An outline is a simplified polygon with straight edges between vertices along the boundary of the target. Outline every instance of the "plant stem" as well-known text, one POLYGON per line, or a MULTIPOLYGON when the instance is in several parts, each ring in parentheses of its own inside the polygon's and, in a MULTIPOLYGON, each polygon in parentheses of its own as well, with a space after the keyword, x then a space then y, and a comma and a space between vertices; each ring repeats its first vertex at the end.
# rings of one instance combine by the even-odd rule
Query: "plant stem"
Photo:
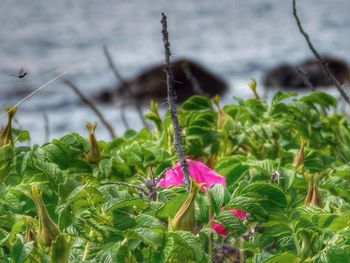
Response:
POLYGON ((308 35, 303 28, 300 20, 297 14, 296 4, 296 0, 293 0, 293 14, 295 18, 300 32, 303 36, 305 39, 307 43, 309 48, 319 62, 321 67, 325 74, 338 90, 341 95, 346 102, 350 105, 350 99, 346 92, 345 92, 344 88, 339 81, 338 81, 329 68, 327 63, 320 55, 316 49, 313 45, 308 35))
POLYGON ((84 103, 90 107, 99 118, 103 125, 105 126, 109 133, 112 139, 116 137, 116 135, 111 124, 109 123, 102 113, 97 107, 93 101, 91 100, 80 91, 80 90, 73 82, 66 79, 66 80, 62 81, 73 90, 80 98, 84 103))
POLYGON ((167 83, 167 98, 169 107, 170 115, 172 121, 174 132, 174 147, 180 161, 181 167, 184 174, 184 180, 188 193, 190 189, 190 179, 189 166, 184 153, 181 143, 181 137, 182 131, 177 117, 175 99, 173 84, 174 84, 174 77, 172 71, 170 60, 171 53, 167 27, 167 17, 163 12, 161 21, 162 27, 163 42, 165 51, 165 59, 164 70, 166 75, 167 83))
MULTIPOLYGON (((111 55, 110 54, 107 45, 103 46, 103 50, 107 60, 108 64, 115 76, 123 85, 127 87, 126 90, 129 94, 128 94, 132 99, 132 89, 129 82, 123 78, 123 77, 117 69, 111 55)), ((148 126, 142 112, 142 109, 139 101, 135 100, 134 103, 135 108, 143 125, 143 126, 147 128, 148 126)), ((125 116, 124 110, 125 100, 123 100, 122 107, 121 106, 122 120, 126 128, 129 129, 129 125, 125 116)))
POLYGON ((243 250, 244 246, 244 239, 242 238, 240 238, 240 244, 239 253, 240 257, 239 261, 240 263, 244 263, 244 248, 243 250))

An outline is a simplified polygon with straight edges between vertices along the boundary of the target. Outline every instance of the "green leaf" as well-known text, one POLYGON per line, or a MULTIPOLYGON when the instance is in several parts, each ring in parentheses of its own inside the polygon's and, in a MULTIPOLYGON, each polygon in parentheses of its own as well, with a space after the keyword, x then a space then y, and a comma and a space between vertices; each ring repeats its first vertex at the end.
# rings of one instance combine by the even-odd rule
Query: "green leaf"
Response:
POLYGON ((66 153, 58 146, 54 144, 51 143, 44 145, 42 148, 44 151, 48 159, 52 162, 56 163, 59 167, 63 169, 67 168, 70 163, 70 160, 66 153))
POLYGON ((11 262, 18 263, 20 263, 25 262, 25 261, 32 252, 34 248, 34 241, 33 241, 26 243, 21 243, 23 242, 19 239, 18 238, 12 248, 11 255, 11 262))
POLYGON ((174 240, 171 236, 167 235, 165 235, 161 246, 158 251, 151 251, 153 252, 151 255, 151 261, 149 262, 156 263, 164 263, 169 262, 169 258, 174 248, 175 244, 174 245, 174 240))
POLYGON ((335 107, 337 103, 337 101, 334 97, 327 93, 319 91, 314 91, 302 97, 301 100, 307 102, 318 104, 326 108, 330 108, 328 107, 333 106, 335 107))
POLYGON ((262 200, 260 199, 266 200, 270 202, 279 207, 287 207, 289 203, 290 198, 279 186, 264 182, 257 182, 249 185, 243 189, 242 188, 241 194, 247 196, 258 198, 258 200, 262 200))
POLYGON ((141 227, 157 228, 164 229, 164 225, 156 218, 152 216, 143 214, 139 214, 135 219, 138 226, 141 227))
POLYGON ((211 102, 209 98, 204 96, 192 96, 192 97, 185 101, 182 105, 182 109, 188 111, 199 111, 204 110, 211 109, 211 102))
POLYGON ((166 203, 157 213, 157 217, 164 219, 173 218, 181 206, 187 198, 188 197, 188 193, 183 193, 185 194, 180 194, 176 196, 166 203))
POLYGON ((227 188, 237 185, 239 181, 245 173, 249 170, 249 166, 241 163, 241 161, 236 157, 234 158, 230 157, 228 158, 224 158, 218 162, 218 163, 215 170, 220 174, 226 177, 226 184, 227 188))
POLYGON ((293 92, 285 92, 277 91, 273 97, 272 100, 272 105, 276 104, 287 98, 292 97, 298 96, 297 95, 297 93, 293 92))
POLYGON ((293 254, 289 252, 285 252, 287 253, 278 254, 271 257, 266 260, 262 261, 265 263, 296 263, 300 262, 300 259, 293 254))
POLYGON ((53 143, 60 144, 57 146, 63 146, 68 153, 78 155, 85 153, 87 153, 90 147, 90 146, 86 139, 74 132, 70 132, 62 137, 58 140, 54 140, 53 143))
POLYGON ((313 258, 313 262, 318 263, 331 263, 350 262, 350 258, 349 247, 345 248, 341 248, 341 247, 331 244, 321 251, 313 258))
POLYGON ((222 211, 215 217, 215 221, 224 226, 227 232, 229 233, 233 233, 237 236, 239 236, 245 232, 245 227, 240 219, 235 216, 235 215, 228 211, 222 211))
POLYGON ((147 204, 141 198, 137 197, 133 198, 127 199, 126 200, 118 198, 114 199, 111 200, 107 202, 102 206, 102 210, 104 213, 109 211, 126 207, 132 207, 143 208, 147 206, 147 204))
POLYGON ((197 237, 194 236, 191 232, 183 231, 178 231, 174 232, 169 232, 169 234, 174 240, 174 248, 172 252, 172 257, 178 261, 183 262, 190 260, 192 260, 196 262, 206 262, 205 258, 205 254, 204 250, 197 237))
POLYGON ((8 145, 7 145, 0 148, 0 183, 1 183, 6 180, 11 170, 13 165, 13 161, 15 156, 14 148, 12 146, 8 145))
POLYGON ((30 135, 29 131, 25 130, 13 129, 12 130, 14 137, 15 142, 17 139, 20 142, 24 142, 30 140, 30 135))
POLYGON ((242 196, 238 197, 232 198, 226 206, 225 209, 240 209, 246 211, 253 217, 260 221, 267 221, 268 217, 269 217, 267 212, 255 199, 248 197, 243 197, 242 196))
POLYGON ((144 227, 136 227, 135 229, 129 230, 125 233, 125 236, 130 239, 132 238, 137 240, 141 240, 146 244, 152 245, 154 247, 158 247, 162 244, 163 238, 163 234, 164 236, 163 230, 159 229, 152 229, 144 227))
POLYGON ((229 193, 225 187, 223 185, 219 184, 215 184, 211 189, 207 189, 211 191, 211 192, 213 199, 218 207, 222 207, 223 206, 229 201, 230 197, 229 193))

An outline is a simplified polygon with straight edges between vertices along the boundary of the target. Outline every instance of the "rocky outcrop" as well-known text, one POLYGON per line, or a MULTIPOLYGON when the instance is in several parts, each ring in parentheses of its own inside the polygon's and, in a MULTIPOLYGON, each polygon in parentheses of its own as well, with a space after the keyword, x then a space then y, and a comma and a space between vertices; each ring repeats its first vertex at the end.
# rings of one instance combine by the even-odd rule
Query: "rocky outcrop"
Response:
MULTIPOLYGON (((200 94, 209 96, 222 95, 227 88, 226 82, 213 73, 210 72, 198 63, 188 59, 179 59, 173 61, 172 68, 175 81, 174 88, 178 102, 184 101, 184 100, 193 95, 200 94)), ((159 64, 147 69, 131 79, 127 80, 127 84, 120 84, 117 88, 116 92, 117 100, 124 98, 127 99, 131 98, 139 101, 146 101, 150 99, 161 100, 165 99, 167 96, 166 77, 163 68, 163 64, 159 64)))
MULTIPOLYGON (((306 88, 307 86, 304 81, 304 80, 297 71, 297 67, 300 67, 309 79, 311 83, 314 87, 324 87, 333 85, 329 80, 323 71, 318 61, 314 59, 308 59, 296 65, 282 64, 278 66, 273 68, 266 73, 264 77, 264 83, 265 87, 295 88, 306 88)), ((342 84, 346 83, 350 81, 350 71, 349 67, 345 61, 332 57, 325 57, 325 62, 326 60, 331 71, 338 80, 342 84)))

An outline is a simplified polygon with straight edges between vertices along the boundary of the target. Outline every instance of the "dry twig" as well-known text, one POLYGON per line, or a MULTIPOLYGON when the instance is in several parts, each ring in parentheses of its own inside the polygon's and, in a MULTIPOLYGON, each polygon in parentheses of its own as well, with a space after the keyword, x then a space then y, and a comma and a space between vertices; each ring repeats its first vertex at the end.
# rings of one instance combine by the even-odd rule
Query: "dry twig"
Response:
POLYGON ((190 67, 188 63, 182 63, 181 66, 185 74, 187 79, 188 79, 192 86, 194 91, 199 94, 202 95, 206 95, 204 91, 202 89, 197 79, 192 73, 190 67))
POLYGON ((164 71, 166 75, 167 83, 167 96, 170 114, 173 126, 174 132, 174 147, 180 161, 181 167, 184 174, 184 181, 186 186, 188 192, 190 188, 190 180, 189 165, 186 159, 181 143, 181 137, 182 131, 178 119, 176 111, 176 105, 174 97, 174 88, 173 90, 174 78, 171 67, 170 58, 171 54, 167 28, 167 17, 163 12, 161 21, 162 27, 163 42, 165 51, 165 58, 164 71))
POLYGON ((305 85, 314 91, 315 89, 316 91, 316 89, 310 81, 310 77, 308 75, 300 66, 296 66, 296 70, 300 77, 302 78, 305 85))
POLYGON ((50 134, 49 123, 48 114, 47 116, 46 112, 43 112, 44 123, 45 137, 45 143, 48 142, 49 142, 50 134))
POLYGON ((92 109, 99 118, 102 123, 106 128, 110 134, 111 138, 117 137, 116 136, 112 126, 106 119, 101 112, 94 103, 94 102, 84 95, 80 90, 74 83, 69 80, 66 79, 62 81, 67 85, 79 96, 82 101, 92 109))
POLYGON ((302 26, 301 22, 297 14, 296 4, 296 0, 293 0, 293 14, 296 20, 300 33, 302 34, 306 41, 310 50, 311 50, 314 55, 319 62, 321 67, 325 74, 328 78, 335 86, 338 90, 341 95, 348 104, 350 105, 350 99, 345 90, 341 84, 335 77, 329 68, 327 63, 320 55, 316 49, 313 45, 308 35, 304 30, 302 26))
MULTIPOLYGON (((132 96, 132 91, 129 82, 125 80, 118 70, 117 69, 111 55, 110 54, 107 46, 105 45, 104 44, 103 49, 103 50, 108 62, 108 64, 118 81, 119 81, 128 88, 127 89, 127 90, 130 96, 131 98, 132 96)), ((144 127, 148 127, 148 126, 144 118, 141 106, 137 100, 136 99, 134 105, 144 127)), ((122 113, 122 120, 128 129, 129 125, 125 116, 124 109, 124 103, 123 103, 121 108, 122 110, 121 115, 122 113)))

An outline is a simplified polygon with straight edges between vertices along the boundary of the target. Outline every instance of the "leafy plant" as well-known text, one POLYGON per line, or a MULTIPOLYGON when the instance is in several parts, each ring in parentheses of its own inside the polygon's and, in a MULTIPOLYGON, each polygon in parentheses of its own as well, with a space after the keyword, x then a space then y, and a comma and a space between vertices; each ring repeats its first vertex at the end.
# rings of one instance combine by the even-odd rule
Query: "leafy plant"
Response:
MULTIPOLYGON (((89 133, 87 137, 72 132, 43 145, 23 146, 16 140, 4 141, 0 149, 0 262, 241 262, 348 262, 350 258, 350 135, 347 117, 335 112, 336 100, 326 93, 316 91, 300 98, 293 93, 276 92, 271 102, 264 101, 256 94, 254 99, 235 98, 235 103, 221 107, 218 96, 213 100, 200 96, 193 96, 179 107, 178 115, 183 131, 183 143, 188 159, 196 160, 219 174, 225 177, 224 183, 203 186, 198 181, 200 190, 187 193, 183 184, 161 188, 159 182, 177 170, 163 171, 174 166, 177 161, 173 145, 173 130, 168 114, 162 120, 156 103, 151 103, 150 111, 144 116, 154 124, 154 129, 129 130, 111 141, 97 141, 94 134, 95 125, 88 124, 89 133), (191 224, 184 224, 183 217, 187 220, 191 224), (242 216, 233 211, 243 211, 242 216)), ((19 133, 14 128, 9 135, 7 125, 2 133, 8 138, 16 138, 19 133)), ((250 88, 257 90, 253 80, 250 88)), ((29 139, 27 135, 20 140, 29 139)))

